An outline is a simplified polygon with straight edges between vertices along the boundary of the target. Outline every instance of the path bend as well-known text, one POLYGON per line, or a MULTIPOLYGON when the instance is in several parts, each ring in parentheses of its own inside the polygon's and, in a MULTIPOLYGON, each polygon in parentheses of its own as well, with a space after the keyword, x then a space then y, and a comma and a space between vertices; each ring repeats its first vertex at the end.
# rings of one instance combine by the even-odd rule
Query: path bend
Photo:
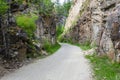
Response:
POLYGON ((56 53, 46 58, 35 61, 35 62, 28 65, 24 66, 18 70, 17 70, 14 72, 8 75, 7 75, 0 79, 1 80, 93 80, 92 77, 91 69, 89 64, 88 60, 84 58, 84 54, 83 54, 81 49, 79 47, 68 44, 61 44, 62 46, 56 53))

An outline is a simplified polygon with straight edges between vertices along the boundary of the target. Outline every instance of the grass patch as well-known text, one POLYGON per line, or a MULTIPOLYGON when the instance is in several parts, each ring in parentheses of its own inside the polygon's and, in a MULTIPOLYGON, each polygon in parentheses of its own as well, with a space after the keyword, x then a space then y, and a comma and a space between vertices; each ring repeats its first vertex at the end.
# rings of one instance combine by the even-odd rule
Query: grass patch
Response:
POLYGON ((90 56, 86 56, 87 59, 89 59, 93 66, 94 76, 95 76, 95 80, 120 80, 120 75, 119 77, 120 73, 120 64, 116 63, 111 63, 111 62, 106 56, 102 57, 96 56, 97 55, 94 55, 90 56))
POLYGON ((91 46, 91 43, 88 41, 84 42, 86 43, 79 44, 81 43, 76 43, 72 41, 72 38, 68 38, 70 39, 62 39, 61 42, 67 43, 78 46, 79 47, 83 50, 88 50, 93 48, 94 47, 96 46, 91 46))
POLYGON ((83 50, 88 50, 94 47, 92 46, 91 46, 89 41, 86 42, 82 44, 80 44, 78 43, 74 45, 78 46, 83 50))
POLYGON ((39 56, 38 59, 42 59, 47 57, 51 55, 57 51, 61 46, 61 45, 57 43, 54 45, 47 45, 49 46, 45 45, 44 44, 45 51, 49 54, 47 56, 45 55, 39 56))
POLYGON ((57 26, 57 31, 56 29, 57 35, 56 33, 57 39, 59 39, 59 38, 63 32, 64 30, 64 26, 57 26))
POLYGON ((50 54, 52 54, 58 50, 61 46, 57 43, 54 45, 49 45, 45 47, 46 52, 50 54))
POLYGON ((49 41, 45 41, 44 45, 43 46, 43 47, 48 54, 53 54, 55 52, 61 47, 60 44, 57 43, 53 45, 52 44, 51 45, 49 41))
POLYGON ((36 30, 36 26, 35 22, 38 18, 38 16, 36 15, 19 15, 21 16, 17 16, 16 19, 17 25, 21 28, 27 33, 29 37, 33 36, 33 32, 36 30))
MULTIPOLYGON (((59 42, 67 43, 78 46, 79 47, 83 50, 88 50, 93 48, 97 46, 94 44, 91 46, 91 42, 88 40, 85 41, 87 42, 79 43, 77 42, 79 41, 75 41, 72 37, 68 36, 66 36, 60 35, 58 39, 59 42)), ((59 30, 59 32, 60 32, 60 31, 59 30)))

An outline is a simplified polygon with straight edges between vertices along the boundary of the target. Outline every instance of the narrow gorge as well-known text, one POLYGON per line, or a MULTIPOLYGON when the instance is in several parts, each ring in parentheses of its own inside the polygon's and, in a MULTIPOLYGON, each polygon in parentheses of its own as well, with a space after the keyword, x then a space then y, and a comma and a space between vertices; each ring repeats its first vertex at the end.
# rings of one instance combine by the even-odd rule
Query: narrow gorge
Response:
POLYGON ((70 11, 69 17, 67 19, 65 27, 65 30, 63 34, 63 37, 62 41, 66 40, 66 39, 74 41, 72 42, 74 43, 78 43, 83 44, 87 42, 88 42, 92 45, 90 46, 96 46, 96 50, 97 54, 101 56, 103 55, 107 55, 111 60, 115 61, 120 62, 119 45, 120 47, 119 37, 120 33, 119 29, 120 23, 119 19, 120 7, 119 0, 75 0, 74 3, 74 4, 70 11))
POLYGON ((0 80, 120 80, 120 34, 120 0, 0 0, 0 80))

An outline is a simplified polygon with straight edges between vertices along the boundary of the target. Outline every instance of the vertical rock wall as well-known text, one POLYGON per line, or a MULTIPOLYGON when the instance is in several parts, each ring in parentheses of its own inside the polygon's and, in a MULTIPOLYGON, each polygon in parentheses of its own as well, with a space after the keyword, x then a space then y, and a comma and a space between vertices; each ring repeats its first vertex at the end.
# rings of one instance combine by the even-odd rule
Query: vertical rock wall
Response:
MULTIPOLYGON (((42 45, 46 44, 45 41, 46 40, 48 40, 52 45, 55 44, 56 44, 56 25, 55 16, 52 12, 50 16, 45 15, 43 16, 39 15, 38 7, 39 6, 34 4, 28 5, 27 3, 19 4, 18 2, 14 1, 10 3, 10 6, 9 13, 1 16, 0 14, 0 66, 3 66, 5 68, 10 68, 8 69, 14 68, 12 69, 20 67, 21 65, 22 64, 31 58, 36 57, 42 55, 47 55, 49 54, 45 52, 42 45), (32 35, 31 33, 29 34, 33 36, 28 36, 29 33, 22 27, 17 25, 15 18, 17 16, 25 15, 29 14, 29 18, 31 15, 35 15, 40 17, 35 21, 32 23, 36 23, 36 31, 33 31, 32 35)), ((28 30, 28 27, 31 28, 30 24, 27 28, 28 30)), ((28 20, 27 18, 26 21, 28 20)))
POLYGON ((66 32, 69 28, 73 27, 72 26, 78 19, 80 11, 82 10, 83 4, 86 0, 74 0, 74 4, 73 4, 71 9, 70 10, 69 15, 66 21, 65 28, 66 32))
MULTIPOLYGON (((120 60, 120 48, 119 50, 120 44, 119 38, 120 34, 120 3, 119 5, 120 0, 89 0, 89 3, 87 5, 83 4, 81 5, 86 6, 83 10, 79 9, 78 8, 80 17, 81 16, 77 21, 75 25, 71 25, 73 28, 70 29, 65 36, 72 38, 73 42, 78 41, 76 42, 83 43, 87 41, 89 41, 92 43, 90 44, 95 44, 97 47, 97 51, 98 55, 107 55, 110 59, 115 60, 119 62, 120 60), (77 36, 77 39, 75 40, 74 36, 77 36), (81 13, 82 10, 82 15, 81 13)), ((76 19, 73 18, 74 14, 74 10, 69 10, 71 11, 68 19, 72 18, 73 19, 73 21, 76 19), (69 17, 71 16, 72 16, 73 17, 69 17)), ((76 1, 75 0, 76 4, 81 4, 76 1)), ((65 27, 67 28, 68 26, 66 25, 65 27)), ((68 24, 68 23, 69 22, 65 23, 68 24)), ((77 7, 80 8, 82 7, 77 7)), ((72 9, 74 9, 73 7, 72 9)))

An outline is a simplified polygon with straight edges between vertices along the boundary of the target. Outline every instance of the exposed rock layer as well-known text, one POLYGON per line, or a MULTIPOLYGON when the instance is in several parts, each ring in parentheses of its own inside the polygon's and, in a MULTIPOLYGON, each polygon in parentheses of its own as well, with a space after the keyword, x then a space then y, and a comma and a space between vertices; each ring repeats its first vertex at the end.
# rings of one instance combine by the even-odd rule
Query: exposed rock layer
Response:
MULTIPOLYGON (((19 4, 19 3, 13 0, 12 1, 10 0, 10 7, 9 12, 6 16, 6 13, 4 17, 3 15, 1 16, 0 14, 0 77, 6 73, 8 71, 6 70, 16 69, 22 66, 22 65, 30 60, 32 59, 30 58, 36 57, 42 55, 48 55, 48 53, 46 53, 44 48, 43 46, 46 41, 49 41, 50 44, 56 44, 56 26, 55 15, 51 13, 53 15, 49 16, 43 15, 42 16, 40 15, 37 7, 39 7, 38 6, 31 3, 31 5, 28 5, 26 2, 24 3, 19 4), (17 14, 17 16, 26 15, 26 14, 33 15, 35 15, 39 17, 34 23, 36 24, 36 31, 33 31, 33 33, 31 37, 26 33, 24 29, 17 25, 15 18, 17 14)), ((28 26, 29 28, 31 27, 29 26, 28 26)), ((27 22, 27 19, 26 20, 27 22)))
MULTIPOLYGON (((67 39, 68 38, 72 39, 73 42, 86 43, 84 42, 90 41, 92 45, 94 44, 96 45, 98 49, 97 50, 98 55, 105 55, 107 54, 110 59, 115 60, 119 62, 120 61, 119 57, 120 59, 120 44, 119 39, 120 33, 119 29, 120 31, 119 25, 120 27, 120 3, 119 5, 120 0, 86 0, 85 2, 89 1, 90 2, 86 3, 88 5, 82 4, 83 5, 81 6, 85 6, 83 10, 79 9, 79 13, 77 14, 81 16, 74 26, 72 25, 70 25, 71 27, 71 29, 66 33, 64 37, 67 39)), ((82 0, 77 0, 76 3, 81 5, 81 3, 79 3, 77 2, 82 0)), ((67 24, 66 26, 64 27, 68 28, 67 24)), ((72 16, 71 13, 69 17, 72 16)), ((68 24, 69 22, 65 23, 68 24)), ((72 13, 74 12, 69 12, 72 13)), ((74 9, 73 7, 72 9, 74 9)), ((71 24, 72 22, 70 23, 71 24)))

